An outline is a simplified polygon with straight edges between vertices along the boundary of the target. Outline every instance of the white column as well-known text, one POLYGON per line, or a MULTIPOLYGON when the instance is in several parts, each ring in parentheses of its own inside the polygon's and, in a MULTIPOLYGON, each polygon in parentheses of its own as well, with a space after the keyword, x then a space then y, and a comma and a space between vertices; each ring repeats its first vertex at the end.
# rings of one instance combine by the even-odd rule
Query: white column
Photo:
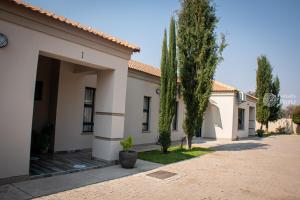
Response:
POLYGON ((95 106, 95 129, 93 141, 93 149, 92 153, 93 157, 109 161, 118 160, 118 154, 121 148, 120 143, 124 136, 124 128, 125 106, 126 95, 127 79, 127 65, 126 67, 115 69, 117 70, 105 70, 98 72, 97 81, 96 95, 95 106))

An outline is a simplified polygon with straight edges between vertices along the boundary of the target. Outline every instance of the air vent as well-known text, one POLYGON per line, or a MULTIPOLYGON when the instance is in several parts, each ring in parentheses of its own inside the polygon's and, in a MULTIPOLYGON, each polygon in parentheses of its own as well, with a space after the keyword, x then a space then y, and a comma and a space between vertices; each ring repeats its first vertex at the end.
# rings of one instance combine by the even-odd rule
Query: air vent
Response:
POLYGON ((246 93, 242 92, 239 92, 238 95, 238 99, 239 103, 245 102, 246 100, 246 93))

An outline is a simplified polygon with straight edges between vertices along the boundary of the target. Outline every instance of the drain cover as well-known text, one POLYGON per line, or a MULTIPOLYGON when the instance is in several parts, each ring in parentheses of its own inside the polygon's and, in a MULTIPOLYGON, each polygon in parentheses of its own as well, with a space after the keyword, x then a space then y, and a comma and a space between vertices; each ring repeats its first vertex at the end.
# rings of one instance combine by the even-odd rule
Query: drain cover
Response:
POLYGON ((162 170, 158 170, 160 171, 157 171, 146 175, 148 176, 163 180, 171 177, 177 174, 175 173, 162 170))

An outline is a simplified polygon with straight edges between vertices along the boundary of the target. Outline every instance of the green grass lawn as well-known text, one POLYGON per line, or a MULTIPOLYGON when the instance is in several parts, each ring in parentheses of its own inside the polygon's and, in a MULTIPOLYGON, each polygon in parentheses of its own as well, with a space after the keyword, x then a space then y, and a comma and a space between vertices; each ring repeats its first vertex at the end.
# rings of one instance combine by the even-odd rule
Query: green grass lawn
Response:
POLYGON ((163 164, 168 164, 188 159, 200 156, 208 153, 213 152, 213 150, 209 148, 194 147, 190 150, 185 149, 181 149, 179 146, 169 147, 169 151, 167 154, 163 154, 160 150, 156 150, 141 152, 138 153, 138 157, 139 159, 153 162, 163 164))

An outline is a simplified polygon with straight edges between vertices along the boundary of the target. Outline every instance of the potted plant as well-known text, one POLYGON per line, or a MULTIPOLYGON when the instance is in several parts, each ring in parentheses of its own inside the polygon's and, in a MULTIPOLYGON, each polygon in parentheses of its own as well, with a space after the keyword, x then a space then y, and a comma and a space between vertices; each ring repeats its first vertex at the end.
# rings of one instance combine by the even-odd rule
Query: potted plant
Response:
POLYGON ((256 132, 258 137, 263 137, 264 133, 264 130, 260 129, 256 130, 256 132))
POLYGON ((129 136, 121 141, 120 143, 123 148, 123 150, 119 152, 119 161, 122 167, 125 168, 129 169, 134 167, 135 164, 137 159, 137 152, 132 150, 131 149, 133 145, 133 140, 131 136, 129 136))
POLYGON ((45 154, 48 153, 51 139, 51 135, 53 134, 54 129, 53 125, 49 124, 45 126, 44 126, 39 135, 39 148, 41 152, 41 153, 45 154))

